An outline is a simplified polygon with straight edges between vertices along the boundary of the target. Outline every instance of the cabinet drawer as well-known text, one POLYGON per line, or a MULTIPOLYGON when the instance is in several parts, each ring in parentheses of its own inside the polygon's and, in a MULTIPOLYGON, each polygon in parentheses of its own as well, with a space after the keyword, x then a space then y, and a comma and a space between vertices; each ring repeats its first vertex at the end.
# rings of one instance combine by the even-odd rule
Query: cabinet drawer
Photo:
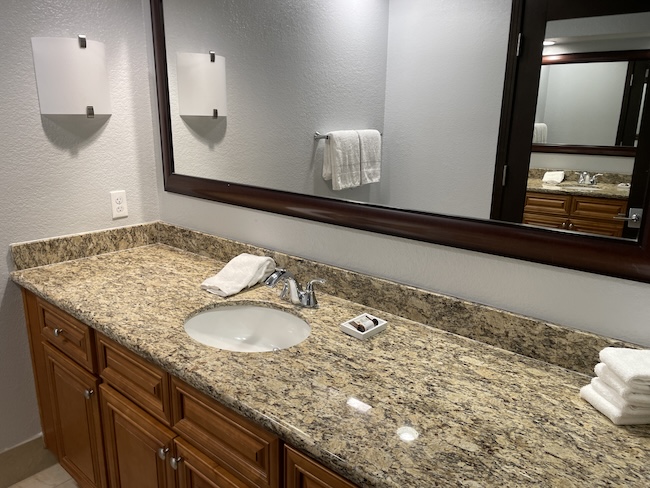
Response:
POLYGON ((171 414, 169 388, 169 375, 159 368, 141 358, 132 352, 101 334, 97 334, 98 367, 100 376, 111 386, 156 418, 166 424, 170 426, 171 414))
POLYGON ((564 216, 568 216, 570 212, 571 195, 559 195, 540 193, 527 193, 526 196, 524 212, 527 213, 540 213, 564 216))
POLYGON ((181 460, 178 466, 178 487, 181 488, 247 488, 247 485, 231 474, 211 458, 205 455, 178 436, 174 440, 176 454, 181 460))
POLYGON ((279 487, 279 450, 280 442, 278 437, 257 426, 252 422, 177 379, 172 377, 172 414, 174 430, 196 446, 200 446, 205 452, 251 487, 279 487))
POLYGON ((620 213, 625 215, 627 207, 627 200, 622 200, 599 198, 579 197, 577 196, 573 198, 571 214, 574 217, 598 219, 614 222, 613 217, 620 213))
POLYGON ((330 470, 311 459, 288 446, 284 445, 285 467, 285 484, 286 488, 355 488, 356 486, 330 470))
POLYGON ((94 331, 81 322, 45 301, 38 298, 39 321, 42 339, 53 345, 86 369, 91 372, 95 372, 94 347, 94 331))
POLYGON ((607 221, 602 221, 591 219, 577 219, 571 218, 570 223, 570 230, 586 233, 614 237, 622 237, 624 225, 624 223, 622 222, 612 220, 611 222, 607 221))

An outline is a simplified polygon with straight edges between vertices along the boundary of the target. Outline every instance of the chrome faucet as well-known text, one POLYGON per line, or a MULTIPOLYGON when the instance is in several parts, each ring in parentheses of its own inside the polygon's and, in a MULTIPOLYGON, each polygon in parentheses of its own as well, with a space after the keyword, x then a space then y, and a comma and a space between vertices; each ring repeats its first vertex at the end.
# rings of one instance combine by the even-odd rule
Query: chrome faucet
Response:
POLYGON ((585 185, 595 185, 597 182, 597 178, 601 176, 603 176, 603 174, 599 173, 592 176, 588 173, 588 172, 585 171, 581 172, 576 173, 579 175, 578 184, 585 185))
POLYGON ((280 295, 280 299, 285 299, 294 304, 309 308, 318 308, 318 303, 312 286, 316 283, 325 283, 325 280, 319 279, 310 280, 307 284, 304 291, 293 275, 285 269, 280 268, 276 268, 275 272, 270 275, 265 281, 266 286, 274 287, 279 281, 283 281, 284 285, 280 295))

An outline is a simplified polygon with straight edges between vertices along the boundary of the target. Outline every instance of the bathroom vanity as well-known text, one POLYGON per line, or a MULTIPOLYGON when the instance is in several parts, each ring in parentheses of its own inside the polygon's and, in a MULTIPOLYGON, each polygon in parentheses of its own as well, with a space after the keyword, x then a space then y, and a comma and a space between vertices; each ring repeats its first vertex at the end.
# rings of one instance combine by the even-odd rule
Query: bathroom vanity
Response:
POLYGON ((559 327, 282 254, 158 223, 12 246, 17 269, 11 276, 23 293, 43 429, 47 445, 81 486, 134 486, 339 487, 363 486, 400 487, 461 485, 492 486, 642 486, 650 483, 650 468, 645 460, 650 449, 650 426, 616 427, 579 397, 579 388, 590 381, 586 373, 596 362, 599 348, 624 343, 559 327), (306 341, 284 350, 265 353, 237 353, 204 346, 189 337, 182 326, 187 318, 200 311, 235 304, 262 304, 297 314, 312 326, 306 341), (325 292, 318 295, 319 309, 298 308, 277 298, 277 290, 260 285, 225 300, 202 291, 198 285, 241 251, 269 255, 301 279, 326 278, 325 292), (388 320, 387 330, 363 342, 340 332, 339 325, 364 312, 388 320), (501 344, 500 348, 446 331, 461 332, 463 324, 501 344), (366 301, 359 298, 358 286, 365 290, 366 301))

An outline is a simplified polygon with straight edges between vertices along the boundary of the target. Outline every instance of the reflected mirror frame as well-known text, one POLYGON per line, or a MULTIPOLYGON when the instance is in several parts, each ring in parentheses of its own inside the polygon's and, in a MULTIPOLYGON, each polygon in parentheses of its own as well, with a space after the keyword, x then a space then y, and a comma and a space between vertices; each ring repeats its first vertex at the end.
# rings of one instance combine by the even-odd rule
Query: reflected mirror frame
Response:
MULTIPOLYGON (((164 27, 163 0, 150 0, 164 184, 165 191, 238 206, 446 246, 519 259, 650 283, 650 226, 646 224, 649 205, 646 197, 644 207, 645 213, 638 241, 634 242, 588 235, 573 235, 504 222, 483 220, 396 209, 367 204, 348 202, 178 174, 174 168, 164 27)), ((517 36, 525 5, 533 32, 537 29, 540 47, 545 27, 547 6, 566 0, 513 0, 511 27, 507 57, 506 79, 497 153, 497 162, 504 158, 502 140, 508 135, 513 124, 512 109, 516 100, 515 76, 517 36)), ((641 137, 650 141, 650 123, 641 129, 641 137)), ((643 0, 629 0, 639 6, 637 11, 647 10, 643 0)), ((589 0, 592 4, 606 7, 607 0, 589 0)), ((495 181, 499 178, 497 166, 495 181)))
MULTIPOLYGON (((544 55, 542 59, 542 66, 563 65, 577 63, 628 61, 627 62, 650 60, 650 50, 639 50, 631 51, 598 52, 592 52, 564 54, 544 55)), ((577 145, 569 143, 532 143, 532 152, 576 154, 628 157, 635 157, 636 153, 636 147, 632 146, 609 146, 577 145)))

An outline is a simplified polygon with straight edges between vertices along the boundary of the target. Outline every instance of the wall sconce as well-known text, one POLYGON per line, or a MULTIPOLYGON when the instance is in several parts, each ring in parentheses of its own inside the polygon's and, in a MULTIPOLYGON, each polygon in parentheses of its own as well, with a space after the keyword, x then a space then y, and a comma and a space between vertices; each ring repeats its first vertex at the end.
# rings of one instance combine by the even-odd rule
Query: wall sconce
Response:
POLYGON ((87 40, 85 35, 79 35, 77 39, 71 38, 57 38, 35 37, 31 39, 40 109, 42 115, 84 115, 89 118, 99 115, 110 116, 111 106, 107 71, 106 67, 104 43, 87 40))
POLYGON ((203 116, 215 118, 227 117, 226 79, 225 64, 225 58, 211 51, 207 53, 177 53, 177 69, 179 112, 180 116, 203 116))

